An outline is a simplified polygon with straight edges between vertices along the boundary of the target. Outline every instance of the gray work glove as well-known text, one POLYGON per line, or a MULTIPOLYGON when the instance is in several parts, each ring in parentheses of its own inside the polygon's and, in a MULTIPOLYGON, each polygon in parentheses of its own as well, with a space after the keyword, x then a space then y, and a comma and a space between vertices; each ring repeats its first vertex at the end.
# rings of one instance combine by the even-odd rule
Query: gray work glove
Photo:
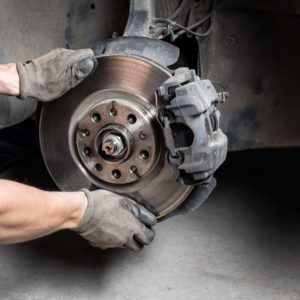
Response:
POLYGON ((178 215, 181 215, 193 212, 194 211, 199 208, 210 195, 216 186, 217 183, 215 178, 211 178, 211 180, 206 184, 198 186, 195 187, 193 191, 189 196, 187 200, 186 200, 176 209, 170 214, 165 218, 167 218, 178 215))
POLYGON ((51 101, 60 97, 72 88, 76 86, 86 78, 92 71, 95 67, 97 62, 91 58, 95 55, 91 49, 70 50, 58 48, 42 56, 24 63, 17 63, 17 68, 20 79, 20 98, 22 99, 30 97, 45 102, 51 101))
POLYGON ((156 225, 156 219, 154 215, 147 210, 141 205, 126 197, 103 190, 98 190, 90 192, 86 189, 82 189, 86 196, 88 201, 87 208, 79 224, 74 230, 84 238, 88 240, 91 245, 102 249, 113 248, 117 247, 122 248, 127 247, 134 251, 138 251, 142 249, 144 245, 149 245, 152 241, 154 237, 154 232, 150 226, 156 225))

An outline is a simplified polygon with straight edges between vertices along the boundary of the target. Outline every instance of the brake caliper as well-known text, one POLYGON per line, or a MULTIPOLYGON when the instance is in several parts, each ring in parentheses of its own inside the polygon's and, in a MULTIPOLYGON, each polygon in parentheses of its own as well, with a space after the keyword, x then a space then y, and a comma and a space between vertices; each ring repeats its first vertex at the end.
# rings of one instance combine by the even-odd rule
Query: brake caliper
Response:
POLYGON ((162 84, 157 91, 157 96, 165 101, 166 105, 159 113, 159 117, 163 130, 166 146, 168 150, 168 157, 169 161, 177 175, 180 182, 187 185, 198 185, 207 184, 211 179, 215 171, 226 159, 228 141, 226 136, 219 127, 220 112, 217 108, 218 104, 224 102, 229 93, 223 92, 218 93, 210 80, 202 80, 196 75, 195 71, 187 68, 180 68, 175 71, 174 75, 162 84))

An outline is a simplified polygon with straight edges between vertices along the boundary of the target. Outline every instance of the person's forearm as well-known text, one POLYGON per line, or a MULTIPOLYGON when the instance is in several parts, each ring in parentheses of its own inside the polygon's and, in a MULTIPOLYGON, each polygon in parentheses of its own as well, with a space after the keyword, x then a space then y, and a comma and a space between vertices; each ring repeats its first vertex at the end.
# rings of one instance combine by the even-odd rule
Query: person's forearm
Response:
POLYGON ((20 80, 16 65, 17 64, 11 63, 9 64, 0 64, 0 94, 3 94, 11 96, 19 96, 20 92, 20 80))
POLYGON ((87 202, 83 192, 50 192, 44 191, 17 183, 0 179, 0 244, 6 244, 20 242, 41 237, 63 229, 72 229, 76 227, 85 211, 87 202))

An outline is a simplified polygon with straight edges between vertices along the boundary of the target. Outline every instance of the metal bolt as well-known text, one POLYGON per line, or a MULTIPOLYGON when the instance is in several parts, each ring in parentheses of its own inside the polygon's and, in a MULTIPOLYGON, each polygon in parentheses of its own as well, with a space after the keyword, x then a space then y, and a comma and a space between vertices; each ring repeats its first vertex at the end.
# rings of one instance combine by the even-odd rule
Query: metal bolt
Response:
POLYGON ((137 171, 137 167, 136 166, 132 166, 131 165, 130 170, 132 173, 136 173, 137 171))
POLYGON ((110 112, 111 116, 116 116, 118 112, 117 111, 115 108, 112 108, 110 112))
POLYGON ((130 173, 133 174, 138 178, 140 178, 140 175, 139 175, 137 167, 133 165, 133 166, 130 167, 130 173))
POLYGON ((125 146, 120 136, 112 133, 107 133, 103 138, 102 144, 101 148, 104 153, 109 156, 119 156, 125 150, 125 146))

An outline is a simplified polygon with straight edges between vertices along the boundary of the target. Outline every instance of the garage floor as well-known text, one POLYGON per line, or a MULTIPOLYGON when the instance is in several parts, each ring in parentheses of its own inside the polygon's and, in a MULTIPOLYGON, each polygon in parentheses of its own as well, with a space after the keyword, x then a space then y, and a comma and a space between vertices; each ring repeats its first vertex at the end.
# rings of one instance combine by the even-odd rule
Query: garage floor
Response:
MULTIPOLYGON (((90 247, 86 242, 69 232, 63 232, 35 241, 18 245, 0 246, 0 299, 30 300, 35 299, 198 299, 300 299, 300 231, 298 179, 288 174, 292 169, 299 170, 299 151, 262 151, 231 154, 227 162, 218 173, 219 184, 217 189, 208 201, 195 213, 174 218, 163 222, 156 227, 157 236, 153 244, 142 252, 137 254, 126 250, 101 251, 90 247)), ((19 179, 28 171, 28 165, 32 166, 41 159, 34 153, 26 162, 18 165, 15 175, 11 171, 0 176, 19 179)), ((37 185, 37 177, 31 178, 27 176, 24 180, 37 185)), ((33 169, 34 174, 39 173, 33 169)))

